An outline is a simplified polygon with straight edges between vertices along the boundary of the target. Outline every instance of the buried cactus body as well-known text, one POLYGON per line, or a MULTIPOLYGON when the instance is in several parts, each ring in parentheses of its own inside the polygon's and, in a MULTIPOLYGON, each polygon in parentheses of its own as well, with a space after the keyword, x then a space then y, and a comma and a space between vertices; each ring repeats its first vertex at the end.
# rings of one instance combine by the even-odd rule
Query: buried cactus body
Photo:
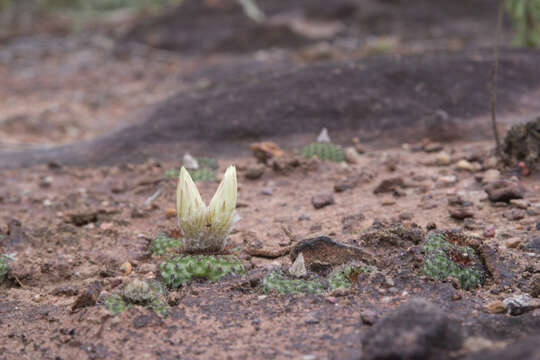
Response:
POLYGON ((122 293, 120 294, 115 293, 106 298, 104 302, 105 307, 113 314, 117 314, 123 311, 133 305, 140 305, 152 310, 162 316, 167 316, 169 309, 165 296, 166 295, 165 291, 161 285, 154 281, 149 281, 137 279, 134 279, 125 286, 122 293))
MULTIPOLYGON (((186 165, 187 170, 192 178, 194 182, 203 181, 215 181, 216 177, 214 171, 218 169, 218 165, 217 161, 213 158, 207 157, 195 157, 193 161, 196 161, 197 167, 195 168, 190 168, 186 165)), ((165 177, 174 178, 178 177, 180 172, 179 168, 171 168, 165 172, 165 177)))
POLYGON ((9 268, 7 262, 7 261, 3 255, 0 255, 0 282, 2 282, 6 276, 9 270, 9 268))
POLYGON ((166 285, 172 288, 178 287, 182 284, 194 279, 202 279, 214 282, 229 274, 241 274, 245 272, 243 265, 239 260, 232 256, 216 256, 194 255, 192 256, 176 257, 161 263, 159 269, 161 277, 166 285))
POLYGON ((177 206, 178 222, 183 234, 184 252, 219 252, 225 247, 228 236, 234 223, 237 194, 237 186, 236 171, 234 166, 230 166, 226 171, 223 179, 208 206, 204 203, 194 182, 187 170, 183 166, 180 172, 177 190, 177 206))
POLYGON ((361 272, 369 272, 368 268, 364 266, 350 265, 344 265, 331 272, 327 278, 312 274, 305 278, 295 278, 282 271, 274 271, 268 274, 262 281, 262 288, 264 292, 291 293, 318 293, 351 287, 355 281, 357 275, 361 272))
POLYGON ((319 142, 305 145, 300 151, 301 155, 307 158, 311 158, 317 156, 321 160, 328 160, 336 162, 340 162, 345 160, 345 154, 343 149, 338 145, 333 144, 328 142, 319 142))
POLYGON ((153 255, 161 256, 165 255, 175 248, 179 248, 182 244, 182 239, 169 236, 169 235, 163 233, 159 234, 153 239, 150 247, 153 255))
POLYGON ((457 236, 448 232, 440 231, 431 231, 427 236, 422 246, 422 248, 425 254, 423 272, 428 276, 434 279, 442 280, 451 279, 456 279, 462 289, 467 290, 478 288, 484 283, 486 275, 484 268, 478 256, 473 248, 452 240, 457 236))
POLYGON ((6 277, 9 271, 9 268, 8 261, 12 261, 15 260, 16 253, 11 253, 13 254, 0 254, 0 282, 2 282, 6 277))

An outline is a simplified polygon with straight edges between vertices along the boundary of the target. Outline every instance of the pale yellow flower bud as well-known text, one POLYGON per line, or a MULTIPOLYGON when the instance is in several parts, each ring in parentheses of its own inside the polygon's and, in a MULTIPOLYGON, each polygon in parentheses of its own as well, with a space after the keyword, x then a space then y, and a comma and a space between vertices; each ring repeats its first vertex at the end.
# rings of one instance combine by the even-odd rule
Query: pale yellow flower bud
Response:
POLYGON ((234 166, 230 166, 227 170, 219 186, 208 207, 207 207, 202 199, 196 186, 188 172, 182 167, 179 177, 179 181, 177 191, 177 205, 178 223, 182 230, 185 250, 193 252, 200 251, 220 251, 225 247, 228 236, 234 223, 235 212, 237 196, 237 184, 236 171, 234 166))

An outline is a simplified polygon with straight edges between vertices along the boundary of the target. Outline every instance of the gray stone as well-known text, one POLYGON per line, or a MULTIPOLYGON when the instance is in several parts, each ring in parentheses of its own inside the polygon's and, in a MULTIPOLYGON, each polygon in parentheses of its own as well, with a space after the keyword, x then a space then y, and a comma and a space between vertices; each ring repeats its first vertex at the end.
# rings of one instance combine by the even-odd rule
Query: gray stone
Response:
POLYGON ((444 359, 448 352, 460 349, 463 342, 462 330, 459 321, 453 319, 439 307, 424 299, 414 299, 402 305, 396 310, 377 322, 368 332, 363 340, 364 350, 365 350, 363 359, 391 360, 410 359, 444 359))

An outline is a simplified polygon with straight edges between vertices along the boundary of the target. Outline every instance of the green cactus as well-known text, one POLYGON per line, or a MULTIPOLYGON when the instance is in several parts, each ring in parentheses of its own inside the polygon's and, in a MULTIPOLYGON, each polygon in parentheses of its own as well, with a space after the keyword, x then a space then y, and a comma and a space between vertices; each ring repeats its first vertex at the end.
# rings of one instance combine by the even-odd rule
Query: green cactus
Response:
POLYGON ((15 260, 16 254, 17 253, 13 253, 11 254, 0 254, 0 284, 5 279, 9 271, 9 268, 8 261, 11 261, 15 260))
POLYGON ((218 164, 216 160, 216 159, 208 157, 198 157, 194 158, 196 159, 198 163, 200 168, 207 168, 215 171, 216 170, 218 169, 218 164))
MULTIPOLYGON (((199 165, 199 169, 187 169, 194 182, 201 181, 215 181, 216 177, 214 172, 219 167, 217 162, 214 158, 206 157, 196 157, 195 159, 199 165)), ((177 178, 179 175, 179 168, 171 168, 165 172, 164 176, 168 178, 177 178)))
POLYGON ((106 298, 104 305, 110 312, 116 315, 133 305, 140 305, 152 310, 165 318, 169 312, 169 307, 166 300, 166 292, 160 284, 154 281, 149 281, 137 279, 134 279, 124 287, 122 294, 113 294, 106 298))
POLYGON ((215 181, 216 177, 212 169, 201 167, 198 169, 188 169, 188 171, 192 178, 194 182, 203 181, 215 181))
POLYGON ((5 278, 8 273, 9 269, 9 267, 7 263, 7 261, 3 255, 0 255, 0 282, 2 282, 5 278))
POLYGON ((300 152, 301 155, 307 158, 311 158, 316 155, 320 160, 328 160, 336 162, 340 162, 345 160, 345 153, 341 146, 330 143, 324 142, 318 142, 316 143, 308 144, 301 149, 300 152))
POLYGON ((508 13, 513 21, 516 28, 517 35, 516 33, 515 43, 521 46, 536 47, 540 47, 540 0, 506 0, 505 6, 508 13))
POLYGON ((165 284, 171 288, 177 288, 182 284, 194 279, 205 279, 213 282, 217 281, 227 274, 243 274, 245 271, 241 262, 233 256, 218 256, 195 255, 191 256, 176 257, 168 260, 160 264, 159 269, 162 278, 165 284))
POLYGON ((262 284, 262 288, 264 292, 269 292, 274 291, 280 293, 318 293, 343 288, 348 288, 352 286, 354 279, 359 272, 370 272, 369 268, 363 266, 351 265, 344 265, 335 270, 326 279, 312 273, 307 279, 300 279, 291 277, 283 271, 273 271, 264 278, 262 284))
POLYGON ((175 248, 179 248, 182 244, 182 238, 177 238, 171 237, 164 233, 159 234, 153 239, 150 247, 153 255, 162 256, 168 254, 171 250, 175 248))
POLYGON ((445 231, 431 231, 427 236, 422 246, 422 248, 425 254, 423 270, 424 274, 434 279, 445 280, 450 277, 457 279, 462 289, 468 290, 477 288, 484 284, 486 274, 483 266, 478 256, 473 248, 464 244, 465 235, 452 233, 445 231))
POLYGON ((113 294, 105 299, 105 306, 111 313, 115 315, 120 313, 129 307, 128 303, 125 302, 121 295, 117 294, 113 294))
POLYGON ((269 292, 274 291, 280 293, 298 293, 302 292, 307 293, 318 293, 325 290, 325 285, 317 276, 311 276, 308 280, 292 278, 282 271, 273 271, 263 279, 262 286, 264 292, 269 292))

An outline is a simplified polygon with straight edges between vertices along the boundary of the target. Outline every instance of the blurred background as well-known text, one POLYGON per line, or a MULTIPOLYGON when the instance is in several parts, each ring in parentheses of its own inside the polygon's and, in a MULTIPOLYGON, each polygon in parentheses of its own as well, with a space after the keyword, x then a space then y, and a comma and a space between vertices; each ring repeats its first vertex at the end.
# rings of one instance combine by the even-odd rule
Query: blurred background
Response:
MULTIPOLYGON (((407 55, 489 49, 495 44, 498 2, 492 0, 147 0, 0 0, 0 149, 12 150, 48 147, 92 138, 141 117, 148 108, 180 92, 191 94, 210 85, 218 79, 240 77, 247 72, 272 67, 332 60, 356 59, 384 54, 407 55)), ((540 45, 540 0, 506 0, 500 45, 504 47, 535 47, 540 45)))

